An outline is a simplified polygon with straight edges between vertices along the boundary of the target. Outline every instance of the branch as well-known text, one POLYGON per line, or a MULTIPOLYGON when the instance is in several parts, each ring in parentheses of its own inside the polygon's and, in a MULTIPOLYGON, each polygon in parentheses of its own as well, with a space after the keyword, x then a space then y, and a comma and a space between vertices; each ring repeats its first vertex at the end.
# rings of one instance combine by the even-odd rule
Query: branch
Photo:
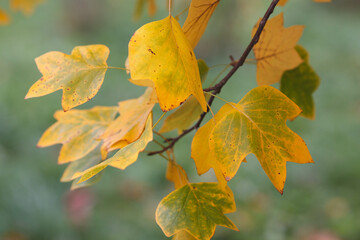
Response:
MULTIPOLYGON (((275 8, 279 1, 280 0, 273 0, 267 10, 265 14, 260 22, 256 32, 252 38, 252 39, 240 58, 228 74, 217 84, 215 86, 204 89, 204 91, 210 92, 211 91, 216 95, 220 93, 222 89, 239 68, 244 64, 248 56, 256 43, 258 43, 259 39, 268 20, 275 8)), ((194 130, 199 128, 207 113, 208 112, 203 112, 200 117, 197 123, 192 127, 188 129, 183 131, 180 135, 175 138, 171 139, 169 145, 161 150, 148 153, 149 156, 160 154, 174 147, 175 144, 183 137, 194 130)), ((212 95, 208 102, 208 106, 211 106, 213 102, 215 97, 212 95)))

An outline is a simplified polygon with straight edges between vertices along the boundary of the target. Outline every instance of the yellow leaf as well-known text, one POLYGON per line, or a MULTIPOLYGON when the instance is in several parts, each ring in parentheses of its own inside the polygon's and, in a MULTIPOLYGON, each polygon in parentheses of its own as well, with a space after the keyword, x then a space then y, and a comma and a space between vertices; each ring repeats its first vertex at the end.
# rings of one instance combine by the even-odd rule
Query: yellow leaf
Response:
POLYGON ((129 45, 129 63, 131 78, 130 80, 137 85, 153 87, 155 88, 160 106, 163 111, 168 111, 177 107, 187 99, 192 93, 199 102, 204 112, 207 110, 206 100, 203 93, 197 61, 195 55, 178 22, 171 16, 165 19, 147 24, 137 30, 131 39, 129 45))
POLYGON ((188 16, 183 26, 183 30, 186 36, 193 48, 195 48, 205 31, 208 23, 212 15, 220 1, 221 0, 192 0, 189 10, 188 16))
POLYGON ((225 192, 215 183, 198 183, 196 184, 187 184, 171 193, 160 202, 156 211, 156 221, 167 237, 173 236, 173 235, 185 230, 187 231, 197 239, 202 240, 209 240, 213 235, 217 225, 223 226, 237 231, 237 229, 233 222, 228 218, 224 214, 236 211, 236 208, 232 192, 225 192))
POLYGON ((38 143, 38 147, 45 147, 57 144, 64 144, 59 153, 58 163, 61 164, 77 160, 85 156, 99 145, 101 143, 98 139, 104 132, 109 125, 113 120, 117 112, 117 107, 95 107, 89 110, 72 110, 68 112, 57 111, 54 116, 57 122, 45 131, 38 143))
POLYGON ((76 175, 76 177, 81 177, 78 183, 84 182, 93 177, 97 174, 103 170, 108 166, 111 166, 123 170, 136 161, 140 152, 144 150, 149 142, 153 140, 152 127, 152 114, 150 114, 147 120, 145 129, 140 138, 134 142, 126 146, 120 150, 112 157, 89 169, 85 171, 80 174, 76 175))
POLYGON ((24 14, 28 15, 32 14, 35 8, 35 6, 43 2, 45 0, 11 0, 11 7, 14 11, 19 10, 23 12, 24 14))
MULTIPOLYGON (((216 123, 220 120, 222 115, 231 110, 231 106, 225 104, 220 110, 215 116, 215 117, 197 131, 194 137, 191 148, 191 156, 195 162, 198 174, 201 175, 207 172, 213 167, 214 172, 221 187, 225 187, 230 179, 226 179, 221 170, 221 168, 216 159, 213 153, 211 153, 209 142, 210 135, 216 123)), ((235 164, 234 162, 230 162, 229 165, 235 164)), ((239 163, 232 167, 238 167, 239 163)))
POLYGON ((156 102, 156 96, 152 88, 148 88, 142 96, 138 98, 119 102, 119 111, 120 115, 117 119, 113 121, 100 138, 104 140, 103 144, 102 149, 103 158, 106 158, 108 152, 117 149, 124 147, 128 144, 133 142, 138 139, 144 130, 147 119, 153 108, 156 102))
POLYGON ((10 18, 8 14, 4 11, 1 9, 0 10, 0 25, 5 25, 9 24, 10 20, 10 18))
MULTIPOLYGON (((257 60, 257 81, 259 85, 268 85, 279 82, 284 71, 292 69, 296 67, 303 62, 296 50, 295 47, 302 34, 304 27, 302 26, 294 26, 287 28, 283 28, 283 15, 282 13, 277 16, 269 20, 264 29, 260 37, 259 41, 254 47, 254 53, 257 60)), ((258 27, 259 22, 254 28, 253 35, 254 35, 258 27)))
MULTIPOLYGON (((286 125, 286 119, 293 119, 298 116, 301 112, 300 108, 282 93, 278 90, 269 86, 263 86, 255 88, 251 91, 238 103, 233 103, 225 105, 215 116, 215 123, 211 120, 201 128, 210 128, 210 132, 208 140, 210 151, 217 164, 225 178, 229 180, 234 177, 241 163, 249 153, 255 154, 264 170, 275 187, 282 194, 286 177, 286 162, 289 161, 299 163, 309 163, 313 162, 304 140, 289 129, 286 125)), ((196 162, 207 161, 202 159, 202 154, 193 154, 201 149, 193 144, 192 155, 196 162)), ((205 135, 195 136, 194 141, 201 141, 200 137, 205 137, 205 135)), ((201 170, 207 170, 206 167, 201 170)))
POLYGON ((174 183, 176 189, 180 188, 188 183, 188 178, 186 173, 184 169, 174 161, 169 161, 166 174, 166 179, 174 183))
POLYGON ((103 45, 90 45, 86 46, 75 47, 70 55, 59 52, 49 52, 35 59, 36 63, 39 70, 44 76, 34 84, 30 89, 25 98, 40 97, 51 93, 61 89, 63 89, 62 106, 65 111, 87 102, 95 96, 99 90, 102 84, 108 67, 106 61, 109 54, 109 49, 103 45))
MULTIPOLYGON (((200 105, 194 97, 190 96, 185 103, 181 105, 178 109, 169 115, 165 120, 161 129, 160 128, 160 133, 167 132, 177 129, 179 133, 191 126, 191 124, 200 118, 200 116, 203 112, 200 105)), ((198 64, 202 83, 204 83, 205 79, 206 79, 209 68, 203 60, 198 60, 198 64)), ((209 94, 206 98, 208 101, 209 94)))

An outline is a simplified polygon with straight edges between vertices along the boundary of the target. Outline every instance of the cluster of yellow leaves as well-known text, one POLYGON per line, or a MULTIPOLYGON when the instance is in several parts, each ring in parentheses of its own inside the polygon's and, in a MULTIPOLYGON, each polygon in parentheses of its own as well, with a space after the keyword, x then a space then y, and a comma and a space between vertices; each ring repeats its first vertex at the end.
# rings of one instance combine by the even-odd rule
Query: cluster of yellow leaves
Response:
MULTIPOLYGON (((37 5, 43 2, 45 0, 10 0, 10 6, 13 11, 22 11, 24 14, 29 15, 33 13, 36 6, 37 5)), ((10 17, 4 10, 0 9, 0 25, 5 25, 9 23, 10 21, 10 17)))
MULTIPOLYGON (((152 110, 157 102, 164 112, 178 108, 166 118, 160 132, 167 132, 177 129, 179 133, 191 126, 208 107, 202 87, 209 69, 204 61, 197 60, 193 50, 204 33, 208 23, 220 0, 192 0, 187 18, 182 28, 171 14, 164 19, 146 24, 136 31, 129 42, 129 56, 126 64, 131 77, 129 80, 136 85, 147 87, 144 94, 138 98, 119 102, 117 107, 96 107, 89 110, 79 110, 71 109, 92 99, 98 92, 104 80, 106 72, 110 67, 106 64, 110 49, 103 45, 92 45, 75 47, 70 55, 59 52, 49 52, 35 59, 42 76, 30 89, 25 98, 44 96, 58 90, 63 90, 62 103, 63 110, 55 113, 56 123, 46 130, 38 144, 39 148, 62 143, 58 163, 69 163, 60 181, 73 181, 72 189, 92 184, 98 180, 101 172, 109 166, 123 170, 135 162, 140 154, 153 139, 153 127, 152 110)), ((173 239, 208 240, 214 235, 217 224, 237 231, 236 225, 224 215, 236 211, 234 197, 227 184, 236 174, 241 164, 251 152, 255 155, 272 183, 279 192, 283 193, 286 176, 286 162, 305 163, 313 162, 306 145, 302 138, 288 128, 285 121, 295 119, 304 110, 303 115, 310 118, 314 116, 311 94, 317 88, 319 80, 316 74, 309 65, 308 56, 306 50, 296 45, 303 32, 303 26, 283 27, 283 13, 269 20, 253 50, 257 63, 257 81, 259 85, 269 85, 281 81, 281 92, 270 86, 260 86, 252 90, 238 103, 227 102, 214 117, 196 132, 191 148, 191 156, 194 160, 199 176, 213 168, 219 183, 190 183, 184 169, 176 163, 173 154, 168 154, 169 162, 165 178, 174 183, 175 190, 161 201, 156 211, 156 220, 167 237, 174 236, 173 239)), ((150 16, 156 12, 155 0, 137 0, 135 17, 140 16, 143 6, 148 3, 150 16)), ((22 1, 12 0, 26 9, 22 1)), ((0 19, 6 19, 5 15, 0 12, 0 19)), ((253 30, 253 36, 259 25, 260 21, 253 30)), ((282 6, 287 1, 281 1, 282 6)))
MULTIPOLYGON (((140 98, 120 102, 118 107, 100 107, 89 110, 72 110, 68 112, 56 112, 55 117, 58 121, 46 131, 40 140, 38 146, 44 147, 59 143, 63 144, 59 157, 59 163, 71 162, 61 181, 72 180, 82 177, 79 182, 88 180, 109 165, 119 168, 124 169, 136 160, 138 153, 144 150, 148 142, 152 140, 151 122, 152 120, 151 113, 154 106, 158 101, 162 110, 167 111, 177 107, 192 94, 200 104, 191 98, 187 102, 191 109, 197 112, 188 124, 195 120, 201 112, 207 110, 206 100, 202 91, 201 80, 205 79, 208 69, 205 63, 200 61, 198 65, 193 49, 178 23, 173 17, 169 17, 162 20, 148 24, 136 31, 129 44, 129 67, 131 74, 131 81, 140 85, 149 87, 140 98), (117 149, 121 149, 115 155, 106 160, 108 153, 117 149), (199 65, 202 71, 200 77, 199 65), (97 159, 94 162, 88 159, 97 159), (117 112, 119 116, 114 119, 117 112), (103 111, 108 111, 107 116, 103 111)), ((62 104, 63 110, 67 111, 88 101, 96 95, 103 82, 108 66, 106 62, 109 54, 109 49, 103 45, 76 46, 70 55, 59 52, 49 52, 37 58, 36 63, 43 76, 32 86, 26 96, 28 98, 43 96, 58 90, 63 90, 62 104)), ((150 6, 153 6, 153 2, 149 0, 150 6)), ((143 0, 137 4, 144 4, 143 0)))
POLYGON ((39 141, 38 146, 45 147, 61 143, 63 146, 59 155, 59 164, 72 162, 65 172, 62 181, 69 181, 81 177, 79 183, 89 179, 104 169, 108 166, 112 166, 120 169, 124 169, 136 161, 139 153, 144 150, 146 146, 152 139, 152 116, 151 112, 155 102, 154 95, 152 89, 148 89, 145 94, 137 99, 124 101, 119 103, 119 107, 98 107, 88 110, 73 110, 66 112, 60 111, 56 112, 55 117, 57 122, 47 129, 39 141), (106 160, 108 152, 116 149, 120 149, 115 155, 106 160), (120 114, 115 120, 115 115, 120 114), (97 147, 101 144, 101 148, 97 147))

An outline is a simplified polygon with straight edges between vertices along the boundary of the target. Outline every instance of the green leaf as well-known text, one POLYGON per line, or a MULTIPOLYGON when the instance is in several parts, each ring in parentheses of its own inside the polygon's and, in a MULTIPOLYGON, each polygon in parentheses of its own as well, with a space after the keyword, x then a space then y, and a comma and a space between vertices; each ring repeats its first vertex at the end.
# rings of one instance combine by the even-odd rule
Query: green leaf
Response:
POLYGON ((283 75, 281 81, 280 90, 293 101, 302 109, 301 115, 307 118, 314 119, 315 117, 315 112, 314 101, 312 95, 316 90, 320 83, 320 78, 309 64, 309 57, 307 52, 304 48, 300 46, 296 46, 296 50, 304 61, 303 63, 296 68, 292 70, 286 71, 283 75))
POLYGON ((171 193, 161 201, 156 211, 156 220, 158 224, 162 229, 165 235, 169 237, 181 231, 185 230, 199 240, 209 240, 213 235, 217 225, 223 226, 237 231, 237 227, 223 214, 234 212, 236 208, 232 192, 224 192, 221 187, 215 183, 198 183, 196 184, 188 184, 178 189, 171 193))

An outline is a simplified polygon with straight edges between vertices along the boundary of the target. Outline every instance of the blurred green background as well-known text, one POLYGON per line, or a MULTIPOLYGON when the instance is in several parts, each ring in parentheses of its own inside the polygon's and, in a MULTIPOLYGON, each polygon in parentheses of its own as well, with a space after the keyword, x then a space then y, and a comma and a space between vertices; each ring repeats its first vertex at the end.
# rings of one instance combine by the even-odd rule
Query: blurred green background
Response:
MULTIPOLYGON (((100 182, 90 188, 69 193, 70 184, 58 182, 65 167, 56 164, 59 146, 42 149, 36 148, 36 144, 43 131, 54 122, 53 113, 60 108, 61 91, 38 99, 23 100, 27 90, 41 75, 36 69, 34 58, 52 50, 70 53, 74 46, 100 43, 108 46, 111 51, 108 63, 112 66, 123 67, 127 54, 127 44, 134 31, 147 22, 167 16, 165 1, 160 0, 157 15, 150 19, 145 12, 140 21, 133 21, 134 0, 48 0, 37 8, 33 15, 26 17, 19 13, 12 13, 12 24, 0 28, 0 239, 13 240, 33 240, 120 239, 167 239, 155 223, 154 212, 159 201, 173 189, 173 185, 165 180, 166 162, 160 158, 141 155, 137 162, 124 171, 108 168, 100 182)), ((219 227, 213 239, 262 239, 269 240, 302 239, 311 240, 360 239, 360 57, 360 4, 358 0, 334 0, 332 4, 317 4, 309 0, 290 0, 287 6, 276 11, 285 11, 285 25, 304 24, 306 28, 300 43, 309 51, 311 64, 321 77, 321 85, 315 94, 316 120, 298 119, 287 124, 307 142, 315 163, 306 165, 288 164, 288 176, 283 197, 279 194, 271 184, 255 157, 250 155, 247 164, 242 165, 237 175, 230 183, 236 198, 238 212, 229 215, 241 231, 235 232, 219 227)), ((234 0, 221 2, 213 17, 205 34, 196 50, 197 58, 203 58, 210 66, 229 63, 229 55, 239 57, 249 41, 252 27, 266 10, 270 0, 234 0)), ((89 108, 95 105, 114 105, 121 100, 138 97, 145 89, 129 84, 126 73, 119 70, 109 70, 102 88, 94 99, 79 108, 89 108)), ((256 86, 254 65, 247 65, 239 70, 220 95, 230 101, 239 101, 248 91, 256 86)), ((192 181, 214 181, 212 173, 198 178, 193 161, 190 157, 190 143, 193 136, 188 136, 177 145, 175 150, 178 162, 188 171, 192 181)), ((179 13, 190 1, 175 1, 174 15, 179 13)), ((223 68, 215 67, 210 72, 207 81, 208 85, 223 68)), ((0 7, 8 8, 7 1, 0 1, 0 7)), ((223 104, 216 102, 214 112, 223 104)), ((156 120, 161 112, 156 109, 156 120)))

